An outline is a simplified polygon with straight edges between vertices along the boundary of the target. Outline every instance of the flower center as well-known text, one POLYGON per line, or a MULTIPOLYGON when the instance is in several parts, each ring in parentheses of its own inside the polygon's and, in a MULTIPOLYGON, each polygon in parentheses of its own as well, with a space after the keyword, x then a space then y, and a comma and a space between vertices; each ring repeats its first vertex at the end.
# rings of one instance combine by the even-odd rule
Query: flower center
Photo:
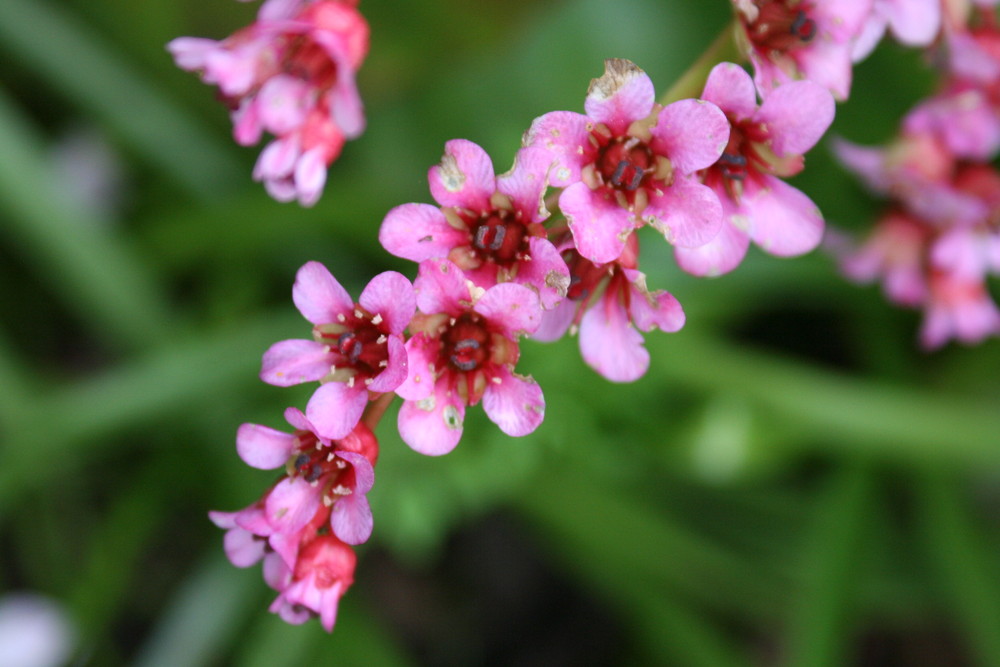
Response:
POLYGON ((525 243, 527 232, 525 225, 518 221, 514 213, 504 209, 492 211, 470 224, 470 230, 472 234, 472 246, 481 260, 491 260, 495 263, 505 265, 512 263, 525 251, 525 243))
POLYGON ((442 335, 442 343, 441 354, 444 360, 454 368, 463 372, 477 371, 490 357, 491 350, 490 340, 491 336, 484 326, 483 318, 475 312, 466 312, 459 316, 455 321, 442 335))
POLYGON ((330 346, 331 351, 339 352, 341 358, 336 362, 336 367, 353 369, 354 373, 366 377, 371 377, 379 373, 388 366, 388 355, 387 336, 380 326, 383 321, 380 315, 373 316, 357 305, 352 316, 339 315, 338 322, 315 327, 315 333, 320 341, 330 346))
POLYGON ((286 54, 284 67, 287 72, 313 85, 322 90, 327 90, 333 87, 336 79, 336 66, 327 52, 318 44, 304 36, 296 35, 289 40, 286 54))
POLYGON ((654 169, 654 155, 647 145, 637 137, 623 136, 614 139, 600 149, 596 163, 597 169, 605 185, 620 191, 634 192, 646 181, 654 169))
POLYGON ((747 25, 747 32, 751 41, 760 49, 783 52, 812 40, 817 33, 817 26, 814 20, 809 17, 806 11, 796 8, 802 3, 785 0, 755 0, 755 4, 759 10, 757 17, 753 22, 747 25))

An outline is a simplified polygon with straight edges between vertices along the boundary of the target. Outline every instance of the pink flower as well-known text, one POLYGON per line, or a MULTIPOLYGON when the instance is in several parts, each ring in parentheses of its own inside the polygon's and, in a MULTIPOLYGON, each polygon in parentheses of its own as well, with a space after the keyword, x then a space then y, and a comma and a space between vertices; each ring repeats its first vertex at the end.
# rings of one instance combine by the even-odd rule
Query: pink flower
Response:
POLYGON ((438 258, 447 258, 461 268, 476 285, 485 288, 508 281, 528 286, 538 292, 543 308, 551 308, 564 297, 569 278, 568 267, 548 239, 541 223, 549 216, 543 201, 551 159, 548 152, 540 148, 523 148, 518 152, 513 169, 496 178, 491 160, 484 150, 473 142, 457 139, 448 142, 440 165, 431 168, 428 175, 432 195, 441 207, 417 203, 404 204, 391 210, 383 221, 379 235, 382 244, 391 254, 418 262, 438 258))
POLYGON ((634 233, 627 242, 625 251, 617 261, 607 265, 596 266, 573 249, 565 252, 570 258, 573 281, 567 298, 555 310, 544 313, 542 323, 531 338, 542 341, 552 341, 562 336, 572 324, 578 323, 580 350, 585 362, 601 375, 614 382, 632 382, 644 375, 649 365, 649 354, 640 331, 647 332, 655 328, 668 332, 676 332, 684 326, 685 315, 679 302, 666 291, 649 292, 643 274, 633 268, 637 265, 638 243, 634 233))
POLYGON ((738 34, 743 42, 743 49, 754 66, 754 80, 763 97, 784 83, 799 79, 809 79, 830 90, 837 99, 844 100, 848 98, 852 77, 851 54, 854 42, 871 12, 873 0, 733 0, 741 30, 738 34))
POLYGON ((255 23, 220 41, 183 37, 169 42, 168 48, 180 68, 201 72, 203 82, 216 85, 233 111, 234 137, 242 145, 256 144, 266 130, 277 138, 262 153, 253 172, 255 179, 262 180, 271 195, 282 202, 297 199, 307 207, 317 202, 325 183, 326 169, 338 156, 345 140, 359 136, 365 127, 362 106, 355 82, 355 73, 367 54, 369 29, 352 0, 270 0, 262 5, 255 23))
POLYGON ((270 607, 270 611, 279 614, 284 621, 293 624, 301 624, 318 615, 323 626, 328 632, 332 632, 336 619, 339 601, 353 583, 356 564, 356 555, 350 547, 331 535, 320 535, 305 545, 294 568, 284 568, 276 562, 278 572, 272 574, 271 579, 280 592, 270 607))
POLYGON ((410 362, 406 381, 395 390, 405 401, 399 412, 398 425, 403 440, 413 449, 429 456, 449 453, 461 438, 465 407, 482 402, 486 415, 508 435, 521 436, 534 431, 544 417, 544 400, 541 390, 533 380, 514 374, 513 369, 519 356, 518 334, 535 332, 541 316, 538 296, 529 288, 513 283, 499 284, 485 290, 468 280, 456 265, 447 260, 436 259, 422 262, 415 285, 419 312, 411 326, 412 337, 406 344, 410 362))
POLYGON ((934 96, 929 98, 907 113, 902 125, 904 133, 911 135, 926 134, 934 137, 956 157, 983 161, 991 159, 1000 149, 1000 107, 993 106, 984 90, 966 83, 955 82, 934 96))
POLYGON ((710 72, 702 98, 719 105, 731 124, 729 143, 718 161, 703 172, 704 183, 713 189, 722 205, 726 222, 716 238, 697 248, 674 248, 678 263, 687 272, 701 276, 723 274, 735 268, 742 260, 751 239, 769 253, 779 256, 795 256, 811 251, 820 243, 824 226, 823 219, 815 204, 804 194, 779 178, 792 176, 802 171, 804 160, 801 154, 812 148, 826 131, 834 117, 835 103, 829 92, 811 81, 793 81, 773 90, 759 107, 753 81, 743 69, 733 63, 720 63, 710 72))
POLYGON ((317 262, 308 262, 298 271, 293 290, 293 300, 304 317, 313 324, 313 340, 287 340, 274 344, 263 356, 261 379, 270 384, 284 386, 319 380, 321 384, 307 405, 306 415, 324 437, 336 439, 346 436, 357 424, 369 399, 369 393, 378 394, 394 391, 406 377, 407 359, 402 335, 415 311, 416 301, 412 286, 408 279, 396 272, 384 272, 371 280, 356 303, 323 265, 317 262))
POLYGON ((374 483, 373 467, 378 455, 378 446, 373 434, 364 424, 358 424, 350 434, 334 442, 317 434, 314 425, 296 408, 287 408, 285 418, 296 430, 291 434, 256 424, 242 424, 237 433, 237 450, 244 462, 253 467, 263 469, 285 467, 287 475, 269 491, 263 505, 264 517, 274 532, 288 536, 296 534, 315 517, 321 506, 331 508, 330 525, 335 535, 347 543, 358 544, 367 540, 372 530, 372 515, 366 495, 374 483))
POLYGON ((852 51, 853 62, 859 62, 868 56, 882 39, 887 28, 900 43, 911 47, 928 46, 937 36, 941 29, 941 0, 874 0, 872 10, 854 43, 852 51))
POLYGON ((715 105, 697 100, 682 100, 662 108, 656 104, 652 82, 643 71, 627 60, 613 59, 605 61, 605 75, 592 81, 585 102, 586 115, 564 111, 550 112, 535 120, 525 137, 525 145, 548 148, 557 164, 549 175, 553 185, 565 188, 559 198, 559 206, 567 221, 581 255, 598 264, 614 261, 620 254, 631 231, 645 223, 661 231, 672 244, 694 248, 714 238, 722 224, 722 210, 715 193, 695 180, 694 173, 715 163, 728 141, 728 121, 715 105))

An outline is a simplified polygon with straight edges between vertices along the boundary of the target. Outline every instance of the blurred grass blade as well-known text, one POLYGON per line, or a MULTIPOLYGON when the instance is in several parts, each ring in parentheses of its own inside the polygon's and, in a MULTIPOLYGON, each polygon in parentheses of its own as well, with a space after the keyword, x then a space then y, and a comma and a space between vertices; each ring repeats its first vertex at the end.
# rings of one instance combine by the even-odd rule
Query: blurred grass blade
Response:
POLYGON ((945 476, 936 471, 926 470, 919 473, 916 488, 919 516, 920 536, 924 538, 924 548, 933 571, 950 604, 957 630, 964 635, 972 654, 977 658, 976 663, 984 667, 1000 666, 1000 582, 998 578, 997 555, 982 538, 980 527, 976 526, 960 499, 966 495, 957 478, 945 476))
POLYGON ((904 461, 926 461, 955 466, 1000 465, 1000 449, 997 445, 997 435, 1000 431, 1000 401, 967 397, 938 390, 913 389, 876 380, 848 376, 724 341, 720 338, 692 328, 672 336, 653 334, 646 340, 654 361, 650 373, 711 393, 723 389, 744 395, 778 412, 790 423, 799 425, 805 432, 823 437, 818 441, 813 437, 800 439, 811 447, 819 443, 839 451, 857 451, 904 461))
POLYGON ((850 609, 856 593, 856 569, 861 561, 859 554, 873 502, 874 474, 868 465, 846 462, 835 474, 828 491, 818 504, 813 530, 807 532, 803 547, 804 582, 792 607, 789 640, 789 664, 798 667, 835 667, 849 663, 844 650, 849 647, 850 629, 847 624, 850 609))
POLYGON ((52 175, 43 158, 41 141, 31 124, 0 88, 0 189, 0 204, 6 222, 4 231, 23 247, 39 276, 90 329, 106 340, 138 346, 168 337, 170 319, 153 277, 122 242, 106 233, 100 224, 78 208, 74 208, 53 183, 52 175))
POLYGON ((126 55, 112 51, 91 29, 62 8, 46 0, 3 0, 0 4, 0 47, 38 77, 58 90, 66 101, 101 119, 106 126, 131 145, 136 152, 193 196, 206 199, 217 197, 248 177, 230 152, 219 139, 199 126, 166 95, 147 81, 125 61, 126 55))
POLYGON ((160 617, 158 624, 132 664, 136 667, 192 667, 221 664, 220 660, 236 641, 236 635, 245 618, 256 612, 261 584, 258 572, 234 568, 225 558, 221 549, 213 549, 211 553, 182 584, 173 600, 160 617))

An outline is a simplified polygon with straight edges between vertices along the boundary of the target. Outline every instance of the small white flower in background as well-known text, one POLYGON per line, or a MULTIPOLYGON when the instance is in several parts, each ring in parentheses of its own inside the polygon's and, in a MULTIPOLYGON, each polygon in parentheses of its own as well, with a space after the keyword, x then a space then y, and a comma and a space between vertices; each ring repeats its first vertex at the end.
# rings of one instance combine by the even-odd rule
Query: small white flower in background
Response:
POLYGON ((67 663, 73 649, 75 631, 64 608, 55 600, 33 593, 19 592, 0 595, 0 667, 58 667, 67 663))

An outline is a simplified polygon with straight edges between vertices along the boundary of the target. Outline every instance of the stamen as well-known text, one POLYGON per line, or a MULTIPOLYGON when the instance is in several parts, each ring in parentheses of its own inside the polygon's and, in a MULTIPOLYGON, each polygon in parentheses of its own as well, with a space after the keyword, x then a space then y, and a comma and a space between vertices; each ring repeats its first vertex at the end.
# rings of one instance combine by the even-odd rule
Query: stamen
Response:
POLYGON ((643 169, 635 165, 635 173, 631 182, 626 188, 628 190, 633 191, 638 188, 645 173, 643 169))
POLYGON ((806 13, 800 10, 797 13, 791 25, 791 33, 803 41, 807 42, 812 40, 816 33, 816 26, 815 21, 807 17, 806 13))
POLYGON ((617 165, 615 170, 611 176, 610 181, 613 185, 617 186, 621 186, 621 179, 625 169, 629 164, 627 160, 621 160, 617 165))

